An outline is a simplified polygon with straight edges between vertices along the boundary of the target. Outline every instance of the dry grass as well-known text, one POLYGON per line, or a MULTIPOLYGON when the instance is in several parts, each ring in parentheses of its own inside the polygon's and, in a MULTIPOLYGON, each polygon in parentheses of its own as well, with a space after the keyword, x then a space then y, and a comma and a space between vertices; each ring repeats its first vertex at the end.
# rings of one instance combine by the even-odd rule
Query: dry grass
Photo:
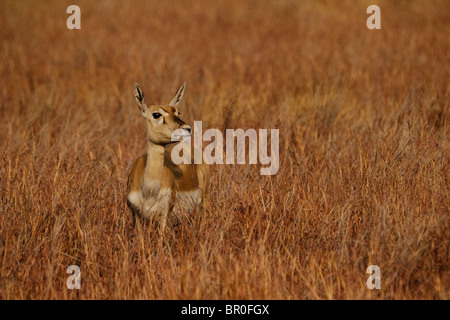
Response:
POLYGON ((0 1, 0 78, 1 147, 0 156, 0 299, 449 299, 449 261, 449 196, 450 6, 448 1, 376 1, 382 11, 382 30, 370 31, 366 28, 366 8, 374 1, 202 1, 77 1, 82 13, 82 29, 78 31, 66 29, 68 1, 0 1), (126 178, 133 160, 144 150, 145 128, 133 98, 134 81, 141 83, 149 102, 164 103, 185 79, 188 83, 182 113, 185 121, 203 120, 203 128, 280 128, 280 170, 274 177, 260 176, 258 165, 217 165, 212 167, 212 188, 204 213, 180 225, 173 236, 161 244, 151 226, 139 223, 132 229, 130 213, 126 205, 126 178), (367 265, 380 265, 383 289, 370 291, 365 286, 367 265), (82 288, 74 291, 66 289, 66 268, 73 263, 81 267, 82 288))

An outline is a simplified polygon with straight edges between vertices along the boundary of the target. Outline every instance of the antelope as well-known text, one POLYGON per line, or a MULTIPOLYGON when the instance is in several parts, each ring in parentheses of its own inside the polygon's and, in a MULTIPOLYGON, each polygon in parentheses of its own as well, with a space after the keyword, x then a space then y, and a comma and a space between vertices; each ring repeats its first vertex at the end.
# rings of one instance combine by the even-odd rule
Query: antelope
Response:
POLYGON ((208 164, 174 164, 171 159, 171 152, 175 145, 189 139, 191 134, 191 127, 179 118, 180 113, 176 107, 180 102, 184 94, 186 83, 185 81, 166 105, 146 105, 144 98, 144 93, 136 82, 134 92, 135 100, 146 123, 146 152, 135 160, 128 178, 127 203, 134 216, 139 216, 148 221, 155 220, 163 231, 166 226, 172 226, 179 222, 182 217, 191 215, 195 209, 197 213, 202 210, 204 198, 208 188, 210 175, 208 164))

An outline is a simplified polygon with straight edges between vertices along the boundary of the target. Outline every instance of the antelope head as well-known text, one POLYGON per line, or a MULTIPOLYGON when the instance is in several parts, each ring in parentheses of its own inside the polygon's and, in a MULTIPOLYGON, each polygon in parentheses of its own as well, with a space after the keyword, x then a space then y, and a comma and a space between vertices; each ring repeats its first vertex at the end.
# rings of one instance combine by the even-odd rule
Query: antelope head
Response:
POLYGON ((175 141, 180 141, 187 140, 191 134, 191 127, 179 118, 180 113, 176 107, 182 99, 185 90, 186 82, 184 82, 169 102, 165 105, 151 105, 149 106, 145 103, 144 94, 140 87, 136 82, 134 94, 136 102, 140 110, 142 115, 146 121, 147 131, 147 137, 148 141, 154 144, 163 146, 171 143, 175 141))

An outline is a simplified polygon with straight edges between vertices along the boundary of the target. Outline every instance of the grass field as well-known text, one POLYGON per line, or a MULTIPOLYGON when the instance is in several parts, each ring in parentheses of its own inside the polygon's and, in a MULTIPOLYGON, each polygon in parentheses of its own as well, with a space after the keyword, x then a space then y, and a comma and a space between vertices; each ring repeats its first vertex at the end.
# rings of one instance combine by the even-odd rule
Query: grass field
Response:
POLYGON ((134 1, 75 1, 81 7, 81 30, 68 30, 66 25, 68 1, 5 1, 0 2, 0 137, 1 141, 0 160, 0 299, 450 299, 449 243, 450 239, 449 155, 450 1, 134 1), (211 165, 211 188, 203 213, 183 222, 162 242, 152 226, 138 221, 134 228, 126 200, 126 180, 133 161, 145 150, 145 124, 134 101, 133 91, 136 80, 145 91, 147 103, 165 103, 185 80, 188 84, 180 109, 184 121, 203 120, 203 128, 280 129, 280 169, 275 176, 260 176, 259 165, 211 165), (366 8, 371 4, 380 5, 382 30, 368 30, 366 8), (368 265, 379 265, 381 272, 381 290, 369 290, 366 285, 368 265), (77 264, 81 270, 81 290, 68 290, 66 268, 77 264))

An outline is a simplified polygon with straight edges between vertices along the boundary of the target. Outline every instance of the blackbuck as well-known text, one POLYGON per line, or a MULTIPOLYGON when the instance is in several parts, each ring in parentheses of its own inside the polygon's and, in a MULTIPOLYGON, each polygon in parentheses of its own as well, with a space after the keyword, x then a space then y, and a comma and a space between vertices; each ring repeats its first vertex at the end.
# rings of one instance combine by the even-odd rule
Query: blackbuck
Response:
POLYGON ((210 173, 208 165, 204 163, 200 164, 174 164, 171 158, 171 151, 177 143, 186 143, 191 134, 191 127, 180 119, 180 113, 176 107, 180 102, 184 94, 186 81, 166 105, 146 105, 144 98, 144 94, 139 85, 135 83, 135 100, 146 123, 146 152, 134 161, 128 180, 128 186, 127 203, 135 216, 139 216, 147 220, 153 220, 157 222, 162 231, 167 226, 172 226, 185 217, 202 210, 204 198, 209 185, 210 173))

